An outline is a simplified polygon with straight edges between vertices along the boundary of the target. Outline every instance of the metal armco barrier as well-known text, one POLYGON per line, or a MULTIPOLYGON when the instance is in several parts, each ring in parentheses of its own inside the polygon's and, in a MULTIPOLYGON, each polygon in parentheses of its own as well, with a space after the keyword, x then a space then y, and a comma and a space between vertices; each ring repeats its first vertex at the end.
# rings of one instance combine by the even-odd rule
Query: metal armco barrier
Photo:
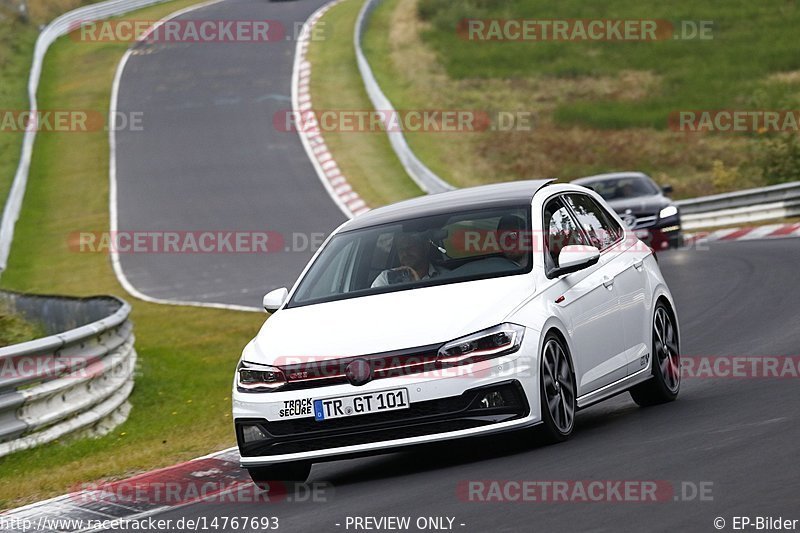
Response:
POLYGON ((800 215, 800 181, 766 187, 744 190, 680 201, 676 202, 681 211, 682 226, 686 229, 692 229, 772 220, 800 215))
MULTIPOLYGON (((693 229, 712 226, 762 221, 800 215, 800 182, 716 195, 677 202, 681 209, 683 226, 687 229, 693 229)), ((364 85, 373 105, 377 110, 393 112, 394 108, 379 86, 362 48, 363 34, 367 31, 370 15, 382 0, 366 0, 360 12, 355 26, 354 43, 358 66, 364 85)), ((454 188, 428 168, 411 150, 401 132, 390 130, 387 134, 393 149, 408 174, 425 193, 436 193, 450 190, 454 188)))
POLYGON ((0 456, 39 445, 69 435, 102 435, 125 420, 130 409, 128 398, 133 388, 136 357, 132 324, 128 319, 131 308, 126 302, 114 297, 73 298, 0 292, 0 303, 29 319, 45 322, 49 336, 27 342, 0 348, 0 456))
MULTIPOLYGON (((28 93, 31 115, 38 111, 37 92, 44 58, 50 46, 59 38, 76 29, 81 23, 100 20, 166 1, 167 0, 109 0, 73 10, 58 17, 45 27, 38 37, 35 47, 28 85, 28 93)), ((36 133, 35 128, 24 133, 20 161, 0 221, 0 273, 5 270, 14 232, 14 227, 19 216, 26 187, 36 133)))
MULTIPOLYGON (((393 149, 407 173, 423 191, 429 194, 442 192, 454 189, 454 187, 445 181, 428 168, 411 150, 402 132, 398 131, 386 131, 393 149)), ((366 30, 371 12, 378 4, 380 0, 367 0, 360 11, 355 27, 354 38, 354 43, 358 66, 361 75, 367 92, 376 110, 391 112, 395 111, 392 104, 380 88, 371 68, 361 47, 362 35, 366 30)))

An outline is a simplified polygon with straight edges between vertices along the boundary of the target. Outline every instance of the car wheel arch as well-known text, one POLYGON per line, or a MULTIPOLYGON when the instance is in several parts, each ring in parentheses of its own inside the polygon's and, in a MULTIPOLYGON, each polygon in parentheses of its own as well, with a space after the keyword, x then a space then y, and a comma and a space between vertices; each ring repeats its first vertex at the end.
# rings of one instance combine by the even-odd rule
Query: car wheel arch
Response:
POLYGON ((573 353, 573 350, 569 342, 568 337, 562 330, 561 328, 553 324, 551 324, 541 330, 543 331, 539 345, 539 354, 540 359, 544 348, 545 341, 551 334, 557 337, 562 344, 566 352, 567 359, 569 363, 571 372, 576 379, 575 386, 579 387, 575 370, 575 365, 573 353))
POLYGON ((679 324, 673 303, 667 296, 666 294, 661 294, 656 296, 651 315, 655 316, 655 312, 660 302, 664 305, 670 317, 674 321, 676 328, 676 334, 678 338, 679 347, 680 345, 681 337, 679 324))

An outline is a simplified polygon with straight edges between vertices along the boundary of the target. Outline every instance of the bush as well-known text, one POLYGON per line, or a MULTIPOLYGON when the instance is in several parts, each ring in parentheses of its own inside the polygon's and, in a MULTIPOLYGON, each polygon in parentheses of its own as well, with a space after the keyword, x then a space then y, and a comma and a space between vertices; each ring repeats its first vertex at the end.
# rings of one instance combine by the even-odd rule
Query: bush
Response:
POLYGON ((800 181, 800 142, 797 135, 787 134, 765 139, 760 145, 760 164, 765 181, 769 184, 776 184, 789 182, 800 181))

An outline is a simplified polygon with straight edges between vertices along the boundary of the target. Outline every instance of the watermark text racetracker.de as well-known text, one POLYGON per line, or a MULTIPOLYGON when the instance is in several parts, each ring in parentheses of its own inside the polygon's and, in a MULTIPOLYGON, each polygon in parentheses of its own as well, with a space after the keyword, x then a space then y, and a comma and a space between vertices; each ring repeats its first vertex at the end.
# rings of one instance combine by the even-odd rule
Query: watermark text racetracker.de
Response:
POLYGON ((22 381, 26 382, 39 381, 44 382, 58 379, 87 380, 103 376, 107 379, 126 377, 133 371, 139 374, 138 363, 136 368, 131 369, 131 359, 100 358, 95 354, 60 354, 52 356, 47 354, 35 354, 15 357, 7 357, 0 360, 0 381, 22 381))
POLYGON ((682 355, 681 360, 681 377, 686 379, 800 379, 800 356, 766 355, 753 356, 749 355, 726 355, 715 356, 693 355, 682 355))
POLYGON ((476 133, 490 131, 513 132, 533 132, 538 117, 533 111, 517 110, 498 110, 494 111, 459 109, 413 109, 397 110, 319 109, 300 111, 286 109, 276 112, 273 116, 273 127, 278 132, 327 133, 379 133, 396 132, 455 133, 476 133))
POLYGON ((714 482, 709 481, 685 481, 675 482, 664 480, 521 480, 462 480, 457 484, 456 493, 460 501, 474 503, 646 503, 684 502, 695 501, 704 502, 713 501, 714 482))
POLYGON ((284 252, 316 252, 328 236, 322 232, 294 232, 286 233, 264 230, 237 231, 233 230, 199 230, 193 231, 179 230, 171 231, 167 230, 137 231, 122 230, 118 231, 82 231, 70 233, 68 237, 68 246, 71 251, 81 253, 155 254, 262 254, 284 252))
POLYGON ((605 41, 620 42, 650 42, 668 40, 713 40, 714 22, 709 20, 682 20, 674 22, 662 19, 610 19, 606 18, 588 19, 482 19, 468 18, 460 20, 455 31, 462 39, 475 42, 492 41, 518 41, 599 42, 605 41))
MULTIPOLYGON (((375 378, 441 379, 460 378, 471 379, 499 374, 521 377, 534 377, 536 369, 524 358, 516 358, 502 362, 498 367, 497 360, 467 359, 453 365, 439 359, 436 350, 410 356, 389 355, 372 359, 369 364, 371 375, 375 378)), ((680 373, 682 379, 800 379, 800 356, 707 356, 683 355, 680 359, 680 373)), ((313 379, 333 379, 343 377, 347 356, 331 357, 305 356, 280 356, 273 363, 284 372, 289 381, 313 379)), ((289 410, 303 406, 297 401, 286 401, 285 409, 289 410)))
POLYGON ((139 132, 144 131, 144 112, 140 111, 125 112, 119 111, 108 114, 93 110, 77 109, 64 109, 38 110, 34 112, 27 110, 0 109, 0 133, 24 133, 28 132, 51 133, 83 133, 115 131, 126 131, 139 132))
POLYGON ((296 41, 304 31, 308 31, 308 38, 312 41, 323 41, 328 37, 329 26, 326 21, 320 21, 310 27, 304 22, 299 22, 289 25, 277 20, 262 19, 226 20, 219 19, 189 20, 178 19, 165 21, 145 20, 126 20, 78 21, 72 25, 70 36, 74 41, 83 43, 143 41, 147 43, 271 43, 292 40, 296 41))
MULTIPOLYGON (((242 253, 255 254, 282 252, 317 252, 328 236, 322 232, 281 232, 269 230, 119 230, 115 231, 80 231, 68 233, 67 246, 72 252, 87 253, 108 253, 129 254, 133 253, 174 254, 242 253)), ((513 254, 533 252, 537 253, 555 246, 561 247, 569 243, 569 234, 549 234, 538 231, 482 230, 454 230, 445 243, 448 250, 475 257, 500 252, 513 254)), ((617 246, 626 253, 640 252, 650 250, 646 241, 628 230, 617 246)), ((685 245, 700 250, 707 249, 707 244, 699 239, 685 245)), ((593 238, 617 240, 616 233, 612 238, 599 231, 592 234, 593 238)))
POLYGON ((719 109, 680 110, 671 112, 668 118, 668 125, 673 131, 693 133, 762 133, 771 132, 800 133, 800 110, 719 109))
POLYGON ((271 481, 258 487, 238 471, 233 475, 216 472, 212 469, 208 471, 193 472, 190 478, 170 480, 145 478, 139 480, 135 478, 118 482, 81 484, 78 490, 70 494, 70 501, 79 506, 101 503, 111 503, 126 506, 156 505, 161 506, 175 506, 198 502, 210 504, 270 503, 275 504, 308 503, 329 503, 335 495, 334 485, 321 481, 303 483, 295 482, 271 481))

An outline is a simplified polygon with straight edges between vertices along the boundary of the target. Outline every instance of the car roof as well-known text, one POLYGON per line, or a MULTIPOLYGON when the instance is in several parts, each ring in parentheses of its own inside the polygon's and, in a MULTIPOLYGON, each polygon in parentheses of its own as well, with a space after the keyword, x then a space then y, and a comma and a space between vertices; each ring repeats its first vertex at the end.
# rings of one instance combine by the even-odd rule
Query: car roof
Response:
POLYGON ((509 182, 472 187, 418 197, 375 209, 354 218, 342 227, 340 231, 348 231, 385 224, 395 223, 417 218, 474 209, 518 206, 531 203, 534 195, 554 179, 540 179, 509 182))
POLYGON ((619 172, 599 174, 580 178, 574 180, 570 183, 577 184, 586 184, 611 179, 616 179, 633 177, 637 177, 651 179, 649 176, 641 172, 635 171, 628 171, 624 172, 619 172))

